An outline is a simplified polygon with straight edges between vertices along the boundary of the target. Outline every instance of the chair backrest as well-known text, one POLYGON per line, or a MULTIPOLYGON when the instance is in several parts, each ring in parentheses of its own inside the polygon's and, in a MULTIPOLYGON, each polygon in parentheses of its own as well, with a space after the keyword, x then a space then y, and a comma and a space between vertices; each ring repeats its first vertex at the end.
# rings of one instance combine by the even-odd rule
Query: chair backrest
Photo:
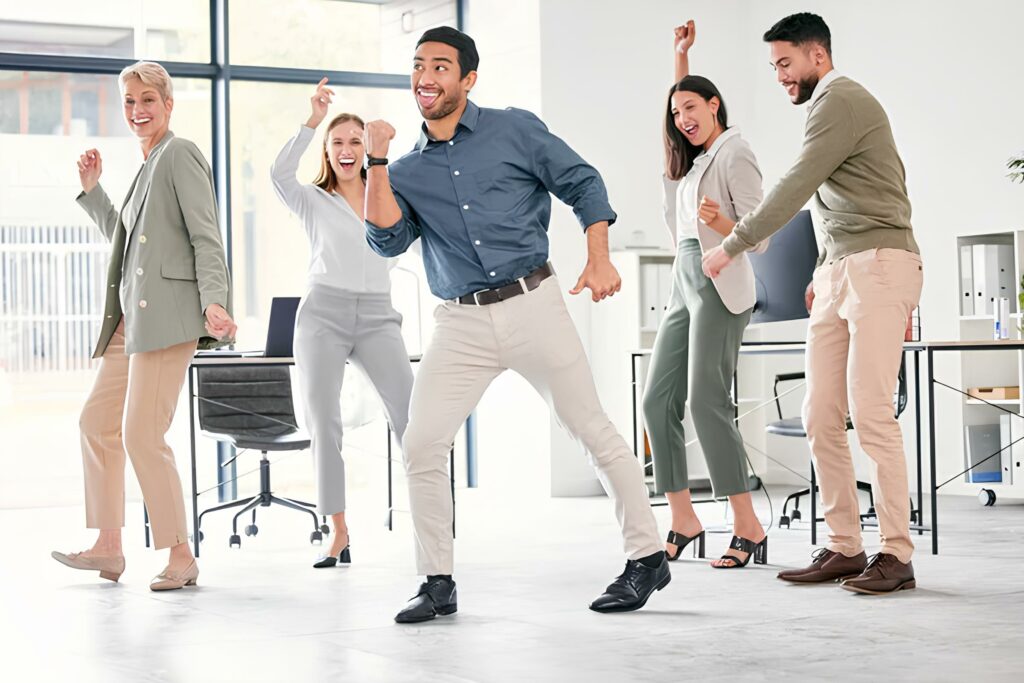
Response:
POLYGON ((248 365, 244 366, 201 366, 197 368, 198 390, 198 412, 200 428, 204 431, 235 436, 278 436, 295 432, 298 428, 293 405, 290 370, 287 366, 270 366, 248 365))
POLYGON ((812 278, 818 255, 818 250, 810 210, 801 210, 784 226, 772 236, 768 249, 762 254, 748 253, 755 277, 756 300, 751 319, 751 323, 760 323, 803 319, 809 316, 805 306, 805 291, 812 278))
MULTIPOLYGON (((908 402, 908 388, 906 372, 906 355, 903 353, 897 377, 897 385, 894 399, 895 417, 898 419, 904 411, 908 402)), ((773 386, 773 394, 780 420, 784 419, 778 389, 780 383, 797 380, 805 379, 805 373, 801 371, 790 373, 782 373, 775 376, 773 386)))

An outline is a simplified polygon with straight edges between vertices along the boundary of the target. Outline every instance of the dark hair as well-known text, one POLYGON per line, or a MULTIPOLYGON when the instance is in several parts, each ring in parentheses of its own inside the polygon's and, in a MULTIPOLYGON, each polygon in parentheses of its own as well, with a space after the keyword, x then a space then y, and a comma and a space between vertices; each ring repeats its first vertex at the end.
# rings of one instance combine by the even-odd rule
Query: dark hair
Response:
POLYGON ((426 30, 417 42, 416 47, 426 42, 439 42, 449 45, 457 50, 458 59, 460 70, 460 79, 465 77, 469 72, 477 70, 479 63, 479 55, 474 40, 468 35, 454 28, 447 26, 441 26, 426 30))
MULTIPOLYGON (((349 121, 355 122, 360 128, 365 128, 365 123, 359 116, 349 113, 341 113, 334 117, 329 123, 324 133, 323 153, 321 157, 321 166, 317 176, 313 183, 327 192, 332 192, 338 184, 337 177, 330 163, 327 148, 331 130, 340 124, 349 121)), ((361 171, 361 176, 365 183, 367 173, 364 165, 361 171)))
POLYGON ((666 112, 664 136, 665 152, 665 174, 671 180, 678 180, 687 174, 692 167, 694 159, 704 150, 690 143, 676 126, 674 121, 672 97, 674 93, 683 91, 695 93, 706 101, 716 98, 720 101, 716 119, 723 129, 728 129, 726 105, 716 86, 709 79, 699 76, 690 75, 677 82, 669 91, 666 112))
POLYGON ((772 42, 783 41, 792 43, 798 46, 802 46, 808 43, 817 43, 822 45, 830 57, 832 55, 831 46, 831 32, 821 16, 812 13, 802 12, 785 17, 770 28, 763 36, 764 42, 772 42))

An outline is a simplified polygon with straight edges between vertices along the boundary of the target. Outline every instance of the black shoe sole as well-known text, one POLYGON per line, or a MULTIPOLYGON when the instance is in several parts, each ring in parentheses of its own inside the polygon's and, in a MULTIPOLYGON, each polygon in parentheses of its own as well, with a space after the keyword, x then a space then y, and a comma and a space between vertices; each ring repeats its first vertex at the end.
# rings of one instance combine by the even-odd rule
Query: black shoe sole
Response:
POLYGON ((644 607, 649 598, 654 592, 659 591, 666 587, 671 582, 671 574, 668 574, 651 592, 640 601, 633 605, 621 607, 603 608, 596 608, 592 606, 588 607, 593 611, 600 613, 615 613, 635 611, 644 607))
POLYGON ((400 614, 395 617, 395 622, 401 624, 420 623, 433 620, 439 616, 447 616, 457 613, 457 605, 449 605, 436 609, 434 613, 423 617, 407 617, 403 618, 400 614))
POLYGON ((789 578, 778 576, 776 578, 788 583, 808 585, 814 585, 832 583, 841 583, 849 579, 857 577, 861 575, 858 573, 856 574, 851 574, 838 577, 815 580, 806 580, 795 578, 789 578))

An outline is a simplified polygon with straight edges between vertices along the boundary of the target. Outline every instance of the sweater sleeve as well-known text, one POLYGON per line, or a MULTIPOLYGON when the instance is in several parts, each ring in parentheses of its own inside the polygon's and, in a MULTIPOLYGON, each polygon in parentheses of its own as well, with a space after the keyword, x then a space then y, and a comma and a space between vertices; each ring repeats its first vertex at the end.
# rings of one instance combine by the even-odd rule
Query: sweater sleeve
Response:
POLYGON ((797 160, 757 207, 742 217, 722 246, 726 253, 734 257, 744 251, 752 249, 783 227, 806 203, 823 183, 851 154, 859 137, 857 122, 850 103, 832 91, 826 91, 814 106, 808 118, 803 145, 797 160))

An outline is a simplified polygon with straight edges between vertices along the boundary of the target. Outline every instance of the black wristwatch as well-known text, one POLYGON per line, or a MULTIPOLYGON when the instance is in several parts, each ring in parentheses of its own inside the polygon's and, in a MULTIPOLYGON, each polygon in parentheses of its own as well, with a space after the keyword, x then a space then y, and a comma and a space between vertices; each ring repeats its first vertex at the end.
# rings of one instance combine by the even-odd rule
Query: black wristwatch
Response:
POLYGON ((388 158, 377 158, 367 155, 365 158, 364 166, 368 169, 373 166, 381 165, 385 166, 388 165, 388 158))

